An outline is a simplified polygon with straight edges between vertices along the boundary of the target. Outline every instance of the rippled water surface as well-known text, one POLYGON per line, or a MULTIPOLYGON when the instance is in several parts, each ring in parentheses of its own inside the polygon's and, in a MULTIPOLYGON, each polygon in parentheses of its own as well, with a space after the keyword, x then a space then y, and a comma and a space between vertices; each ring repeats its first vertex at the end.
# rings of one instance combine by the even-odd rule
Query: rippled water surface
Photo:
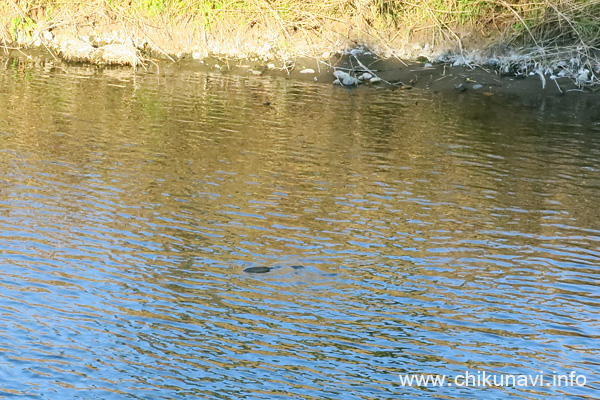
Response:
POLYGON ((326 84, 269 78, 201 74, 190 70, 159 75, 87 68, 28 68, 7 62, 0 74, 0 395, 44 399, 394 399, 398 398, 495 399, 599 398, 600 342, 600 124, 585 112, 586 100, 538 99, 525 101, 468 95, 362 88, 350 91, 326 84), (586 386, 508 387, 403 387, 399 374, 444 374, 451 378, 467 373, 547 375, 575 373, 586 377, 586 386), (249 267, 270 267, 264 274, 243 272, 249 267))

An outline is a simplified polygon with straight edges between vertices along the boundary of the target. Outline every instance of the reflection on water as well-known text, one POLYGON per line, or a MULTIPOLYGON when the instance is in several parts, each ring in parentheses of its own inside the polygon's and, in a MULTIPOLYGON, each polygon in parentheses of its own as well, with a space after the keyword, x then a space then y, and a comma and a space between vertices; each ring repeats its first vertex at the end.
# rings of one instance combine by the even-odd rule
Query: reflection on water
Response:
POLYGON ((545 98, 526 105, 493 98, 359 88, 351 91, 325 85, 264 78, 204 75, 188 71, 159 76, 90 68, 32 69, 10 63, 0 74, 0 269, 0 304, 1 394, 34 398, 245 399, 383 399, 390 398, 501 399, 591 398, 597 395, 600 348, 599 299, 600 221, 600 129, 594 120, 582 117, 586 99, 565 109, 564 102, 545 98), (564 374, 573 370, 587 377, 587 387, 437 388, 402 388, 397 374, 414 373, 455 375, 480 371, 495 374, 564 374), (267 273, 243 272, 251 267, 270 267, 267 273))

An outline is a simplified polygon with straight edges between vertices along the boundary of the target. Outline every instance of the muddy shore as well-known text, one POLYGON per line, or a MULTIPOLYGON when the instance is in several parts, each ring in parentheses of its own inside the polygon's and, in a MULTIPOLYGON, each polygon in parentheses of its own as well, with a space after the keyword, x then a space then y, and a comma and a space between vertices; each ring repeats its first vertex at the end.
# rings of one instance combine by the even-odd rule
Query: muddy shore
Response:
MULTIPOLYGON (((132 74, 163 74, 170 70, 184 69, 201 73, 213 73, 270 77, 283 77, 296 80, 314 82, 318 84, 336 84, 335 71, 345 71, 355 77, 360 77, 366 73, 373 80, 356 81, 356 85, 344 86, 349 90, 359 87, 370 87, 376 90, 425 90, 449 96, 478 96, 530 101, 547 97, 563 98, 566 103, 576 97, 584 97, 590 100, 600 98, 600 94, 593 88, 581 88, 573 80, 566 77, 542 80, 538 73, 521 76, 503 74, 485 67, 454 66, 449 63, 433 63, 426 59, 419 62, 407 62, 396 58, 382 59, 366 49, 332 55, 327 58, 297 58, 293 60, 271 60, 265 57, 229 58, 209 56, 198 60, 189 55, 176 60, 163 59, 146 60, 135 68, 131 66, 111 66, 106 63, 93 66, 98 69, 109 68, 119 68, 132 74)), ((90 60, 74 58, 70 60, 58 57, 56 53, 43 48, 33 49, 15 49, 0 51, 0 60, 5 67, 16 61, 23 66, 50 66, 92 64, 90 60)))

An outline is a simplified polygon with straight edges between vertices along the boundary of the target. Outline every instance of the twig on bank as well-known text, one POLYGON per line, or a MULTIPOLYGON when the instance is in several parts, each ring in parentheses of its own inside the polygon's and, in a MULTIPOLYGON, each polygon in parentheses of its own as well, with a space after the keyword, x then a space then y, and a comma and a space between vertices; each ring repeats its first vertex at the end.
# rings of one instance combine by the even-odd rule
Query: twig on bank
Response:
POLYGON ((557 81, 557 77, 554 77, 553 81, 554 81, 557 88, 560 93, 563 94, 563 92, 560 87, 557 81))
POLYGON ((538 68, 535 72, 537 73, 540 78, 542 85, 542 89, 545 89, 546 85, 546 80, 543 71, 542 71, 539 69, 538 68))
POLYGON ((393 85, 388 81, 383 79, 377 75, 374 71, 370 69, 366 66, 354 55, 353 56, 361 68, 366 71, 370 74, 379 79, 383 82, 389 85, 393 85))
POLYGON ((1 48, 7 52, 10 50, 18 51, 20 53, 25 57, 30 60, 34 59, 32 57, 32 56, 23 52, 21 48, 17 47, 13 47, 2 45, 0 45, 0 49, 1 48))
MULTIPOLYGON (((157 75, 161 76, 160 75, 160 68, 158 64, 154 61, 150 59, 144 59, 144 60, 149 62, 155 65, 157 69, 157 75)), ((147 69, 146 70, 147 72, 147 69)))

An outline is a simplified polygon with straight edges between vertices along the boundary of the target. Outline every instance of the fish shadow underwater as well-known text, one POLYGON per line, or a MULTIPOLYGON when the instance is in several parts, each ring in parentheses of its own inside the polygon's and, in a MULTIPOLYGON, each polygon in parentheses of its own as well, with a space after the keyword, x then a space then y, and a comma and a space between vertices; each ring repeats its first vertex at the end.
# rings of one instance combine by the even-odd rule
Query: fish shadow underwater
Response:
POLYGON ((329 288, 337 282, 338 273, 333 273, 325 272, 311 265, 304 266, 300 265, 276 265, 272 266, 257 266, 245 268, 244 273, 250 280, 251 278, 268 281, 271 284, 287 287, 292 286, 301 286, 308 285, 312 290, 316 290, 322 287, 327 287, 329 288))
POLYGON ((298 265, 293 265, 291 266, 276 266, 270 267, 264 266, 254 267, 250 267, 243 270, 245 273, 256 274, 265 274, 277 269, 290 268, 294 270, 301 270, 305 268, 304 266, 298 265))

